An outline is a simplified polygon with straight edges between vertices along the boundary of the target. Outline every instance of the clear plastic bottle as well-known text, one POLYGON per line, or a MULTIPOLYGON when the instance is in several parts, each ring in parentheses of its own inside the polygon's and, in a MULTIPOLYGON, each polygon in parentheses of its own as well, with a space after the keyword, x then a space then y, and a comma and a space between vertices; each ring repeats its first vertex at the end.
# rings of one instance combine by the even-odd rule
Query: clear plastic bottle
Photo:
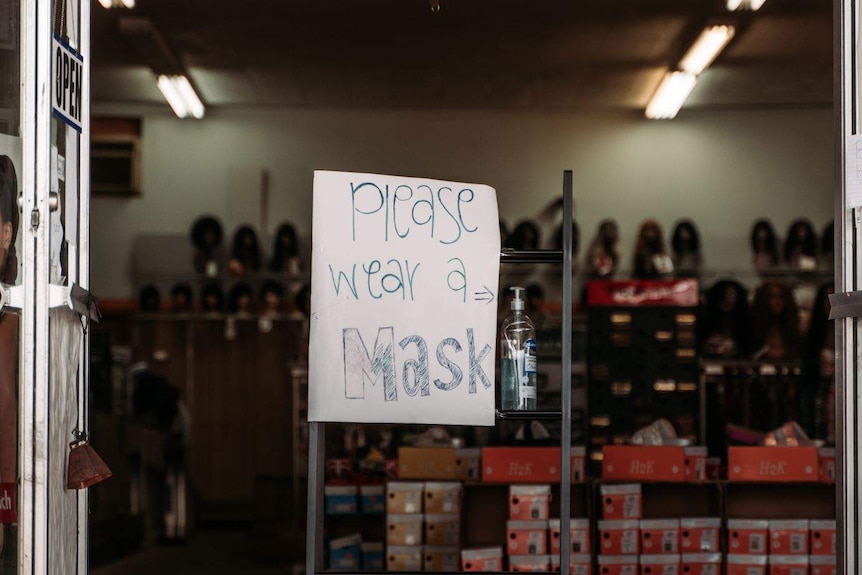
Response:
POLYGON ((511 304, 512 313, 504 320, 501 329, 501 385, 503 410, 533 410, 537 409, 536 392, 536 354, 535 329, 531 320, 524 312, 523 287, 512 287, 515 296, 511 304))

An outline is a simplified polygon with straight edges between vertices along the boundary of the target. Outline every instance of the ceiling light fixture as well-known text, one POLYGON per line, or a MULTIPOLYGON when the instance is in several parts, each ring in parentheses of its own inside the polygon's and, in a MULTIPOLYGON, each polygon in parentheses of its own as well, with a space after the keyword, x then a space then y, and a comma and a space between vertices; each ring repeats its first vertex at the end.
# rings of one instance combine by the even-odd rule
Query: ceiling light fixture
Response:
POLYGON ((136 4, 136 0, 98 0, 99 4, 105 9, 118 8, 134 9, 136 4))
POLYGON ((714 25, 706 28, 691 47, 681 61, 679 67, 683 71, 696 75, 702 73, 715 59, 734 36, 735 28, 729 25, 714 25))
POLYGON ((726 0, 726 6, 728 11, 748 10, 755 11, 759 10, 765 2, 765 0, 726 0))
POLYGON ((157 81, 158 87, 175 114, 180 118, 185 118, 191 116, 197 119, 203 118, 205 111, 204 105, 194 90, 186 76, 180 75, 159 75, 157 81))
POLYGON ((668 72, 665 76, 646 108, 645 114, 648 119, 671 119, 675 117, 696 83, 697 77, 693 74, 686 72, 668 72))

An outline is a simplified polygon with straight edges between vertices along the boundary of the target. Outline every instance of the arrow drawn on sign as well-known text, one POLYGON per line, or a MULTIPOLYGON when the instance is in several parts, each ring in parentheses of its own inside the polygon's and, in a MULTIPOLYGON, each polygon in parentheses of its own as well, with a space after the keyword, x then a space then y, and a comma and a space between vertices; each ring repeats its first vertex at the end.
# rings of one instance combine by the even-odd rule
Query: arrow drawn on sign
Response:
POLYGON ((484 290, 480 292, 475 292, 474 295, 476 301, 485 301, 489 304, 494 301, 495 297, 494 293, 490 290, 487 286, 483 285, 484 290))

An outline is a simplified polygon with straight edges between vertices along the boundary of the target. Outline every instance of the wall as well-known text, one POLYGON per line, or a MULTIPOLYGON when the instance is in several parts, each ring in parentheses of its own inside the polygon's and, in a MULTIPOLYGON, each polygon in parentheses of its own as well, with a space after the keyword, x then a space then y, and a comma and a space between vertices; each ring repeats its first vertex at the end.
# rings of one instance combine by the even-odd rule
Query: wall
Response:
POLYGON ((162 115, 143 118, 143 195, 136 199, 94 198, 92 205, 93 290, 101 297, 131 297, 136 291, 131 282, 129 257, 135 237, 140 234, 187 234, 192 221, 205 211, 217 214, 232 230, 228 209, 229 171, 248 166, 264 166, 271 175, 270 224, 289 219, 310 234, 312 170, 323 169, 395 173, 490 184, 498 190, 501 216, 511 224, 536 214, 561 191, 563 169, 575 170, 576 217, 582 229, 582 246, 592 237, 599 219, 614 216, 621 226, 624 257, 628 264, 638 222, 655 216, 668 233, 680 217, 692 217, 700 227, 706 266, 724 271, 750 268, 747 237, 754 218, 768 215, 782 235, 793 218, 805 215, 820 229, 832 216, 833 146, 832 113, 828 108, 810 110, 689 112, 670 122, 649 122, 636 115, 591 115, 548 112, 328 111, 279 110, 214 112, 201 122, 182 121, 162 115))

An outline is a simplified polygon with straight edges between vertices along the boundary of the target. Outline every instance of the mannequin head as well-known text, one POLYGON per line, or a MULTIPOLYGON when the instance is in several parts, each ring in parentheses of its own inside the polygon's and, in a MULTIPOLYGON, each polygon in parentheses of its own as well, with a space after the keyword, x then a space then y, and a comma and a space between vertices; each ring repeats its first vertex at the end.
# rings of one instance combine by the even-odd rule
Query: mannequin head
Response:
POLYGON ((604 248, 608 250, 615 247, 619 240, 619 233, 618 226, 615 220, 607 219, 600 223, 598 232, 598 236, 604 248))
POLYGON ((789 227, 784 247, 784 257, 786 263, 794 263, 794 258, 802 255, 814 258, 817 254, 817 239, 812 225, 808 219, 801 218, 794 221, 789 227))
POLYGON ((219 312, 224 310, 224 297, 221 289, 217 284, 211 283, 204 287, 201 293, 201 307, 204 312, 219 312))
POLYGON ((751 249, 755 256, 767 256, 773 264, 778 264, 778 254, 777 239, 772 225, 767 219, 758 219, 753 226, 751 234, 751 249))
POLYGON ((638 234, 636 249, 636 253, 647 254, 661 254, 666 253, 662 230, 659 223, 655 220, 645 220, 641 225, 638 234))
POLYGON ((139 291, 139 311, 146 313, 155 313, 160 311, 160 294, 158 289, 152 284, 147 284, 139 291))
POLYGON ((17 237, 19 216, 17 205, 18 186, 17 177, 13 163, 8 156, 0 156, 0 282, 11 285, 16 282, 18 271, 18 263, 15 246, 17 237))
POLYGON ((671 242, 674 255, 680 256, 700 253, 700 244, 699 235, 694 223, 690 220, 682 220, 676 224, 673 234, 671 242))
POLYGON ((747 291, 742 285, 735 281, 729 280, 722 280, 715 283, 707 292, 705 304, 702 341, 708 347, 710 338, 717 335, 732 338, 734 346, 732 356, 745 356, 749 351, 749 311, 747 291))
POLYGON ((180 312, 189 311, 193 305, 193 294, 190 286, 184 283, 180 283, 173 286, 171 290, 172 310, 180 312))
POLYGON ((754 350, 758 349, 769 343, 769 338, 776 335, 781 338, 786 352, 784 357, 772 359, 791 359, 798 350, 799 324, 799 317, 797 305, 792 292, 785 284, 775 281, 767 281, 758 288, 755 294, 752 313, 753 325, 752 325, 754 350))
POLYGON ((281 309, 284 297, 284 289, 280 283, 273 281, 267 281, 262 286, 260 292, 260 299, 265 311, 275 312, 281 309))
POLYGON ((536 225, 529 221, 521 221, 514 229, 511 236, 511 247, 520 250, 535 250, 539 249, 540 241, 540 234, 536 225))
POLYGON ((228 307, 230 312, 235 313, 247 313, 251 311, 253 294, 253 290, 249 284, 241 282, 234 285, 231 290, 228 299, 228 307))
POLYGON ((231 255, 232 264, 237 261, 242 267, 242 273, 255 272, 260 270, 260 254, 258 240, 256 233, 250 226, 241 226, 235 231, 233 239, 231 255))
POLYGON ((285 271, 287 259, 297 257, 299 248, 296 230, 292 224, 285 222, 277 230, 273 243, 273 253, 270 263, 270 271, 285 271))
POLYGON ((215 218, 211 216, 204 216, 195 221, 192 228, 191 235, 192 242, 196 249, 200 251, 208 254, 215 250, 222 243, 222 227, 219 221, 215 218))

